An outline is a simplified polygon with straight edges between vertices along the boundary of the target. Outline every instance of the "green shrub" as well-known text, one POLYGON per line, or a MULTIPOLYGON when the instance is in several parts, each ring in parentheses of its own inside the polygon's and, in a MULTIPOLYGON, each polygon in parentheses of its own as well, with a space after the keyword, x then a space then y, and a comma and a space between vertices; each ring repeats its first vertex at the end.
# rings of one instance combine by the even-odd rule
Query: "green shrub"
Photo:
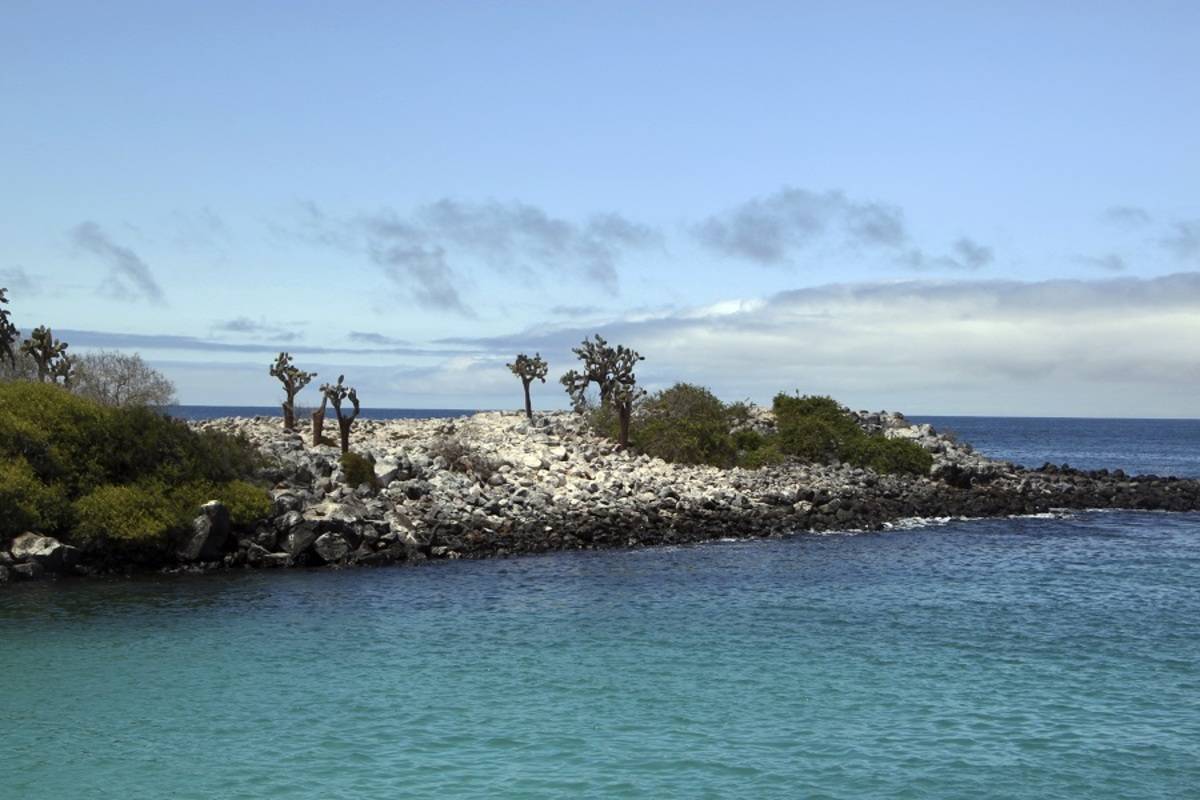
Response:
POLYGON ((917 444, 909 441, 887 439, 881 435, 869 435, 860 427, 852 414, 831 398, 822 396, 793 396, 781 394, 775 397, 773 405, 776 415, 779 448, 782 453, 815 462, 839 461, 883 473, 928 474, 933 457, 917 444))
POLYGON ((842 445, 847 436, 838 432, 828 421, 814 417, 798 417, 778 422, 778 430, 777 441, 782 452, 812 462, 824 462, 840 457, 842 445))
POLYGON ((927 475, 933 464, 933 458, 931 454, 914 442, 900 439, 888 439, 881 436, 865 436, 852 445, 846 459, 857 466, 866 467, 881 473, 927 475))
POLYGON ((734 465, 737 449, 729 429, 729 421, 724 404, 707 389, 690 384, 681 383, 650 396, 641 406, 632 437, 632 444, 642 452, 672 463, 701 464, 728 467, 734 465))
POLYGON ((171 531, 180 525, 179 515, 161 487, 152 484, 132 486, 102 486, 75 503, 76 522, 73 539, 82 545, 114 543, 134 545, 140 548, 159 549, 167 545, 171 531))
POLYGON ((753 451, 761 448, 767 441, 766 437, 762 434, 752 429, 741 429, 733 434, 733 442, 736 448, 739 452, 748 451, 753 451))
POLYGON ((777 443, 772 441, 763 444, 757 448, 748 450, 741 453, 738 458, 738 466, 748 469, 759 469, 766 466, 778 465, 784 462, 786 458, 779 448, 777 443))
POLYGON ((347 485, 357 488, 363 484, 367 484, 374 488, 378 487, 375 472, 375 462, 373 458, 366 457, 351 451, 343 454, 340 461, 347 485))
POLYGON ((248 524, 269 514, 269 499, 264 491, 245 482, 263 464, 260 456, 248 440, 210 432, 197 432, 182 422, 142 407, 111 408, 72 394, 60 386, 31 382, 0 382, 0 536, 29 529, 84 543, 127 543, 157 547, 166 543, 172 530, 188 523, 201 503, 215 498, 229 505, 235 523, 248 524))
POLYGON ((20 458, 0 460, 0 529, 0 546, 13 537, 29 530, 56 532, 69 522, 68 505, 61 491, 40 482, 29 463, 20 458))
POLYGON ((586 412, 586 420, 591 430, 597 435, 614 440, 618 439, 620 426, 618 414, 610 405, 598 404, 589 408, 586 412))
POLYGON ((232 481, 221 483, 206 481, 197 481, 180 486, 169 493, 172 506, 180 523, 185 524, 198 514, 200 506, 211 501, 220 501, 229 509, 232 525, 246 529, 270 516, 271 502, 269 494, 262 488, 243 481, 232 481))

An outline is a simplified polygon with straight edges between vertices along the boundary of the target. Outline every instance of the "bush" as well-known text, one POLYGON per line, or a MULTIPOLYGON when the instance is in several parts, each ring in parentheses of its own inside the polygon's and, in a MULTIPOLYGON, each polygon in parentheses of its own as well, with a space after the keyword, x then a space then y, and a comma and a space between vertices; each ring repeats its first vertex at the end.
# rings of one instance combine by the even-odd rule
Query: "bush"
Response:
POLYGON ((759 469, 766 466, 778 465, 784 462, 786 458, 775 441, 763 444, 756 448, 747 450, 740 454, 738 460, 738 466, 748 469, 759 469))
POLYGON ((365 457, 350 450, 342 455, 340 461, 347 486, 356 488, 364 484, 370 485, 373 489, 377 488, 377 481, 375 473, 375 462, 373 458, 365 457))
POLYGON ((148 549, 161 549, 167 545, 171 531, 179 527, 180 521, 171 503, 159 485, 138 486, 105 486, 97 489, 75 503, 76 523, 72 540, 83 545, 101 545, 109 543, 129 544, 148 549))
POLYGON ((28 530, 57 530, 69 521, 66 502, 61 492, 40 482, 29 464, 23 459, 7 459, 0 462, 0 510, 0 544, 28 530))
POLYGON ((690 384, 681 383, 650 396, 640 407, 637 425, 632 437, 632 444, 642 452, 672 463, 707 464, 722 467, 731 467, 736 461, 737 449, 730 431, 730 423, 724 404, 707 389, 690 384))
POLYGON ((779 449, 785 454, 816 462, 840 461, 884 473, 928 474, 933 462, 932 456, 914 442, 888 439, 881 435, 868 435, 859 425, 851 413, 831 398, 820 396, 792 396, 781 394, 774 399, 773 407, 776 413, 779 449))
POLYGON ((135 543, 140 547, 165 545, 172 531, 189 523, 201 503, 216 499, 229 505, 235 524, 249 524, 270 514, 267 492, 246 482, 263 463, 249 441, 213 432, 199 432, 147 408, 108 407, 51 384, 16 382, 0 384, 0 528, 0 539, 28 529, 83 543, 135 543))
POLYGON ((181 524, 186 524, 199 513, 200 506, 211 501, 220 501, 228 508, 232 525, 241 528, 248 528, 270 516, 271 510, 271 500, 269 494, 262 488, 244 481, 236 480, 223 483, 203 481, 186 484, 170 493, 171 502, 181 524))
POLYGON ((843 442, 852 437, 841 434, 826 420, 814 417, 797 417, 778 422, 778 445, 781 451, 807 461, 816 462, 825 462, 839 457, 843 449, 843 442))
POLYGON ((888 439, 881 436, 864 437, 853 445, 847 459, 858 466, 867 467, 881 473, 891 473, 921 475, 927 475, 933 464, 933 456, 914 442, 898 439, 888 439))

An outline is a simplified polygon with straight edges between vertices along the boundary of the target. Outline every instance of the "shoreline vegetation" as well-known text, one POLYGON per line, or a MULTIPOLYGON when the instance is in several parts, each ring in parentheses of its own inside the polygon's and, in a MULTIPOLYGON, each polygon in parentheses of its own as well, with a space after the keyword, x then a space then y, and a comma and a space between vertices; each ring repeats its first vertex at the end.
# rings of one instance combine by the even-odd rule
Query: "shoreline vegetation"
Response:
POLYGON ((20 343, 0 294, 0 583, 50 576, 198 572, 222 569, 411 564, 437 559, 500 557, 557 550, 654 546, 832 530, 877 530, 907 518, 1008 516, 1092 508, 1188 511, 1200 510, 1200 481, 1047 466, 1031 470, 981 456, 965 443, 892 413, 853 412, 827 397, 779 393, 769 408, 721 401, 705 388, 683 382, 651 395, 638 385, 634 370, 642 355, 596 336, 575 349, 581 365, 560 378, 574 411, 535 412, 530 387, 547 379, 549 366, 539 355, 520 354, 507 366, 522 384, 524 409, 448 419, 359 420, 359 394, 343 377, 320 386, 321 406, 298 419, 295 399, 317 374, 300 370, 284 352, 264 371, 284 386, 280 416, 182 422, 160 413, 175 393, 169 382, 134 356, 92 353, 74 361, 46 327, 20 343), (325 428, 329 407, 338 425, 325 428))

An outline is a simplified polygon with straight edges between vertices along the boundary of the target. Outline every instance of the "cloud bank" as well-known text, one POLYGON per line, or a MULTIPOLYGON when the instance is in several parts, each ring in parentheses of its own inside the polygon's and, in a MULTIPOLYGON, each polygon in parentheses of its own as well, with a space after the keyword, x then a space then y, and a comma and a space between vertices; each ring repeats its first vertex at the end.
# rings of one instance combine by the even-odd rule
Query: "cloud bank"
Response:
POLYGON ((1195 416, 1200 380, 1200 273, 1186 273, 1151 279, 1061 280, 1038 282, 1000 281, 914 281, 836 285, 790 291, 759 300, 734 301, 635 321, 617 321, 595 328, 571 327, 541 328, 509 336, 452 341, 500 354, 537 349, 550 358, 554 375, 570 367, 569 348, 596 330, 647 355, 639 375, 658 388, 682 379, 708 385, 724 397, 768 400, 778 390, 830 393, 851 404, 932 413, 1045 414, 1195 416))

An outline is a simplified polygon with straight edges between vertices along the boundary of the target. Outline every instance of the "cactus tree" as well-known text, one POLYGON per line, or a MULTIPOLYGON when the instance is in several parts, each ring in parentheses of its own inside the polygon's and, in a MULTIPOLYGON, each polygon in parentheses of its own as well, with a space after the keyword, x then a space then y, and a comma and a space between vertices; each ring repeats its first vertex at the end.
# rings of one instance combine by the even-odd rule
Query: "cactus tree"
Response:
POLYGON ((9 302, 6 296, 7 289, 0 287, 0 359, 6 358, 12 366, 16 366, 16 352, 14 348, 18 341, 20 332, 10 320, 10 311, 4 307, 9 302))
POLYGON ((341 450, 344 454, 349 451, 349 440, 351 428, 360 411, 360 403, 355 389, 344 386, 344 374, 339 376, 336 384, 323 384, 320 388, 323 395, 334 408, 339 425, 341 450), (353 414, 344 414, 342 408, 342 402, 348 398, 353 407, 353 414))
POLYGON ((44 382, 49 381, 54 382, 61 376, 65 383, 69 383, 71 368, 70 358, 66 354, 68 345, 54 338, 51 329, 45 326, 38 326, 21 345, 21 353, 30 356, 37 366, 38 380, 44 382))
POLYGON ((524 392, 525 410, 528 418, 532 420, 532 407, 530 393, 530 385, 535 379, 545 383, 548 370, 548 363, 540 357, 540 352, 531 358, 522 353, 517 356, 514 362, 506 365, 522 382, 524 392))
POLYGON ((285 430, 291 430, 295 427, 294 401, 296 396, 318 374, 303 371, 294 366, 290 354, 281 351, 276 361, 269 369, 270 375, 278 379, 283 385, 286 394, 286 398, 282 405, 285 430))
POLYGON ((634 404, 645 392, 636 386, 636 377, 633 371, 637 362, 644 359, 640 354, 623 346, 611 347, 598 333, 591 342, 585 338, 580 347, 572 349, 585 366, 582 372, 572 370, 563 375, 561 380, 576 409, 581 411, 586 405, 586 391, 593 382, 598 388, 602 405, 610 407, 617 412, 619 423, 619 443, 621 447, 628 447, 630 423, 634 404))

